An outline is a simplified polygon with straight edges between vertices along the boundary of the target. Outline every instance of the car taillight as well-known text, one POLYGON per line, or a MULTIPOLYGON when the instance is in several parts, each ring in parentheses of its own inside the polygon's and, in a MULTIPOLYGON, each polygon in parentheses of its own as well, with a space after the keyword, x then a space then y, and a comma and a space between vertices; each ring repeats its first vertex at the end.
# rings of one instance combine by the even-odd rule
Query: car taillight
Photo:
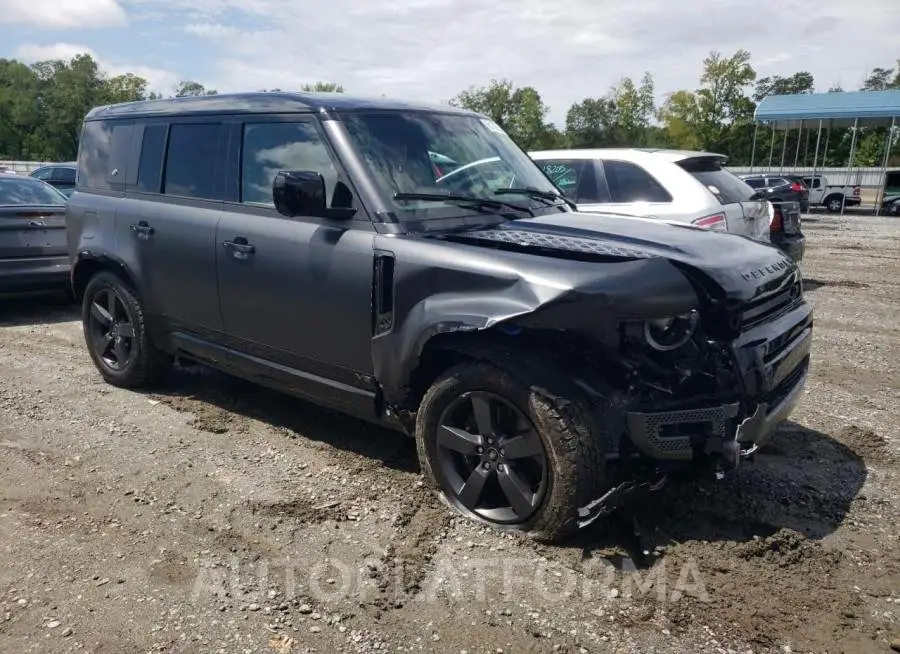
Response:
POLYGON ((796 183, 792 183, 790 187, 792 192, 802 192, 804 189, 805 191, 804 186, 800 184, 795 182, 796 183))
POLYGON ((855 197, 859 197, 860 195, 860 188, 858 187, 854 187, 853 192, 853 196, 855 197))
POLYGON ((699 227, 715 230, 726 231, 726 221, 724 213, 719 213, 693 220, 692 224, 699 227))
POLYGON ((770 224, 770 231, 775 232, 779 232, 783 230, 783 216, 782 211, 780 207, 774 207, 773 215, 770 224))

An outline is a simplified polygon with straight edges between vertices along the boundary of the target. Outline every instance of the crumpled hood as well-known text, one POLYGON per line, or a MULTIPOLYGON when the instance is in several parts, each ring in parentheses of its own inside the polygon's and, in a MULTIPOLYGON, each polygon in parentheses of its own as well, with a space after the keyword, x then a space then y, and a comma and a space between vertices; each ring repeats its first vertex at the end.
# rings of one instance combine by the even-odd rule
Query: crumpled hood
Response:
POLYGON ((616 259, 664 258, 703 273, 720 285, 729 297, 744 300, 752 298, 774 282, 796 272, 796 264, 775 247, 743 236, 646 219, 574 212, 565 212, 511 221, 489 229, 473 230, 455 234, 454 239, 472 242, 492 242, 512 249, 544 253, 551 257, 554 250, 588 256, 594 255, 605 260, 616 259))

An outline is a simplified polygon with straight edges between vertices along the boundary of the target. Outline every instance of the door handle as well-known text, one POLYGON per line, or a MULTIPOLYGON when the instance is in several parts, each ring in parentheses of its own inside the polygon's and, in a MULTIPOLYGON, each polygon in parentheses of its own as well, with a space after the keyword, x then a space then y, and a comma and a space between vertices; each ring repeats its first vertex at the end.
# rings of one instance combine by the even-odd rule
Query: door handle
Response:
POLYGON ((136 233, 138 237, 142 239, 146 239, 154 233, 154 228, 149 225, 146 221, 140 221, 136 224, 130 225, 130 230, 136 233))
POLYGON ((226 249, 231 250, 235 259, 245 259, 251 254, 255 253, 255 246, 248 243, 246 238, 242 237, 236 237, 230 241, 223 241, 222 246, 226 249))

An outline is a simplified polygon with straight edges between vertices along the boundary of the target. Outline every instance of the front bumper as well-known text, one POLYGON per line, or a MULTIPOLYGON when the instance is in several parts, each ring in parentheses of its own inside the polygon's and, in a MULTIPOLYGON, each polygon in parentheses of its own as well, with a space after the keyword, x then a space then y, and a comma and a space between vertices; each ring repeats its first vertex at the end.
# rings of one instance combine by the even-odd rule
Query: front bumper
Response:
POLYGON ((741 379, 739 393, 731 393, 730 401, 699 407, 653 412, 631 411, 626 414, 628 432, 631 440, 642 453, 655 459, 674 461, 688 461, 707 455, 720 455, 735 466, 741 457, 749 455, 768 440, 781 422, 791 414, 800 398, 808 375, 812 334, 812 314, 808 305, 802 305, 778 319, 746 331, 732 346, 733 360, 741 379))

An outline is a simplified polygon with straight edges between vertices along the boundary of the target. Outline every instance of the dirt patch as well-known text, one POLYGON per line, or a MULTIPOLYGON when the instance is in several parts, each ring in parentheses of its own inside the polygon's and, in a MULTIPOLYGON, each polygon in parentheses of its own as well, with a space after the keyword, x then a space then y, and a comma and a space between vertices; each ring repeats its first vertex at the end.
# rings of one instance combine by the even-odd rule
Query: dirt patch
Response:
POLYGON ((686 593, 668 613, 668 618, 677 629, 689 630, 696 627, 698 620, 729 636, 767 649, 789 644, 802 651, 829 651, 834 642, 843 638, 843 632, 854 627, 854 620, 859 614, 860 599, 850 589, 841 585, 843 554, 792 530, 783 529, 769 536, 744 543, 686 543, 666 562, 678 566, 692 560, 705 575, 707 596, 698 598, 686 593))
MULTIPOLYGON (((408 505, 399 513, 394 522, 397 533, 396 537, 389 545, 381 558, 382 566, 374 572, 378 588, 382 591, 399 589, 411 597, 418 592, 427 572, 427 568, 436 553, 441 539, 454 518, 444 505, 440 503, 429 489, 419 486, 411 496, 408 505)), ((386 596, 379 597, 375 604, 381 608, 399 608, 404 604, 392 595, 389 602, 386 596)))
POLYGON ((873 430, 855 425, 851 425, 842 429, 838 437, 841 442, 845 443, 869 463, 884 464, 895 464, 899 458, 891 451, 887 440, 873 430))
POLYGON ((804 292, 811 292, 823 287, 830 287, 856 289, 860 289, 869 288, 869 284, 852 280, 823 280, 811 278, 803 278, 803 288, 804 292))
POLYGON ((192 397, 162 396, 155 396, 154 399, 165 404, 178 412, 192 414, 193 418, 190 424, 199 430, 215 434, 236 433, 246 433, 248 429, 248 422, 246 418, 227 409, 198 400, 192 397))
POLYGON ((316 524, 331 520, 338 522, 347 520, 347 512, 340 501, 332 501, 313 504, 306 500, 300 498, 285 501, 273 502, 250 502, 250 508, 252 513, 290 520, 297 523, 305 523, 316 524))

